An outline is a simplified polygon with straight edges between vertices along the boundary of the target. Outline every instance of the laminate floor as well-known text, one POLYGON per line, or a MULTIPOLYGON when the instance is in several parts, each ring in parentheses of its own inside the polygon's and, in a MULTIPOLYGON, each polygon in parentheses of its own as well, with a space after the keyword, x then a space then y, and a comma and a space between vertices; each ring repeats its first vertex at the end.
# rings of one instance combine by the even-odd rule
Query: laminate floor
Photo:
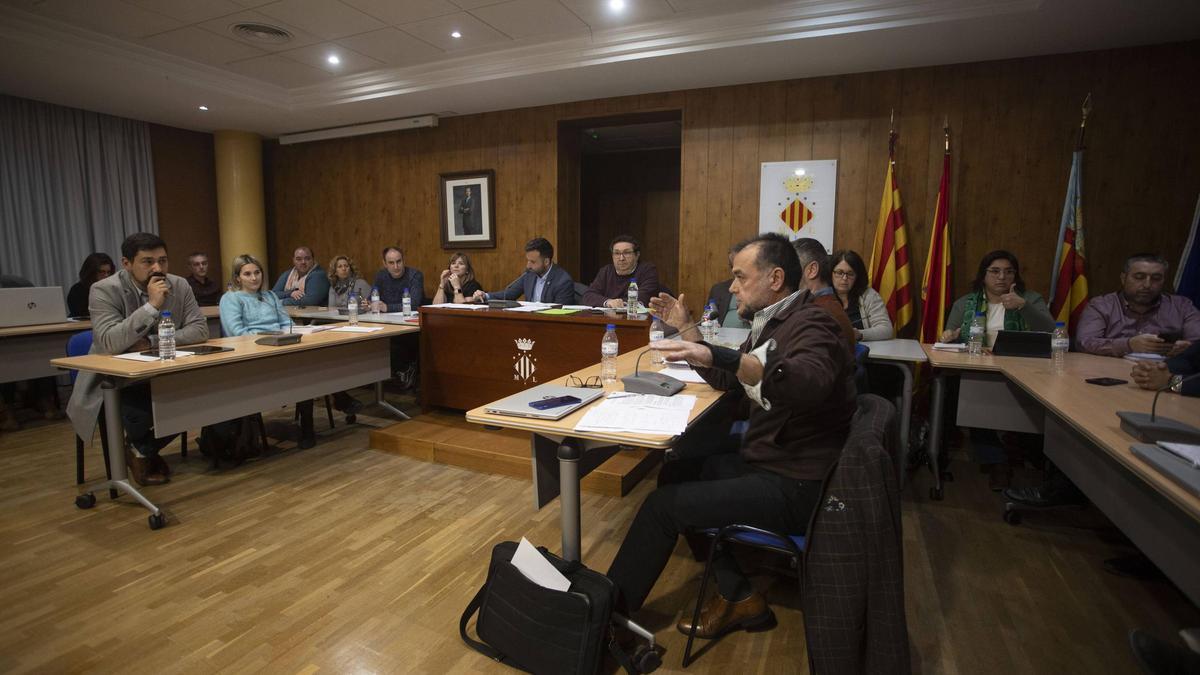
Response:
MULTIPOLYGON (((168 512, 169 526, 150 532, 144 510, 125 499, 112 503, 104 493, 91 511, 75 509, 73 434, 66 422, 42 423, 0 438, 0 672, 238 673, 375 673, 511 672, 465 647, 457 635, 459 615, 483 580, 490 549, 496 542, 525 536, 538 545, 559 549, 558 506, 534 512, 529 482, 367 450, 369 428, 392 422, 360 414, 359 424, 328 430, 318 413, 319 445, 303 452, 285 440, 266 457, 223 472, 210 472, 197 450, 183 463, 174 443, 165 454, 178 473, 170 484, 144 491, 168 512)), ((1179 626, 1200 625, 1200 613, 1169 584, 1121 579, 1102 572, 1102 560, 1131 550, 1095 512, 1047 514, 1014 528, 1000 521, 1000 499, 986 490, 986 478, 960 460, 943 502, 927 502, 928 478, 920 473, 905 495, 903 514, 907 606, 915 673, 1136 673, 1125 639, 1129 628, 1140 626, 1170 638, 1179 626)), ((768 575, 755 577, 774 605, 780 625, 770 632, 727 636, 704 654, 687 672, 807 672, 802 620, 795 583, 768 575)), ((684 639, 671 628, 681 610, 689 609, 701 569, 681 544, 640 619, 656 630, 666 650, 662 672, 678 672, 684 639)), ((583 493, 583 560, 598 570, 606 569, 637 507, 653 485, 648 479, 624 499, 583 493)), ((88 451, 88 477, 103 476, 98 446, 88 451)), ((291 410, 269 416, 272 429, 287 428, 291 410)))

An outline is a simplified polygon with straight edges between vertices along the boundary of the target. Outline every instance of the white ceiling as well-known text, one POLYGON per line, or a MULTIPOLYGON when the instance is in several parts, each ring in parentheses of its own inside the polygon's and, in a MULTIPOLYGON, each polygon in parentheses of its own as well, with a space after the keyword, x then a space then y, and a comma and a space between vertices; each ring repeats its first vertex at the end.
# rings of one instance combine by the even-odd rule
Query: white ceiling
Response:
POLYGON ((1078 51, 1200 38, 1200 1, 1179 0, 627 0, 623 13, 610 11, 607 0, 0 0, 0 92, 190 129, 242 128, 268 135, 428 113, 464 114, 603 97, 760 81, 1078 51), (233 35, 229 27, 244 21, 285 28, 293 37, 286 45, 264 44, 233 35), (335 67, 326 60, 333 53, 341 60, 335 67))

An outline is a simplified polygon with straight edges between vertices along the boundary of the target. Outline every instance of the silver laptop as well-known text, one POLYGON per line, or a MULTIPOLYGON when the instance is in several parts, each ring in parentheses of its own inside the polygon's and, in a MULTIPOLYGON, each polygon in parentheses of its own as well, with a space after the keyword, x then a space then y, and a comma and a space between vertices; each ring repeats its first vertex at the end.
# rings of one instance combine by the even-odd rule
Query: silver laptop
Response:
POLYGON ((66 310, 61 287, 17 287, 0 289, 0 327, 30 326, 66 322, 67 318, 66 310))
POLYGON ((510 396, 488 405, 485 409, 486 413, 549 420, 558 420, 603 395, 605 390, 596 388, 579 388, 550 384, 542 384, 510 396), (542 409, 533 407, 532 403, 571 395, 580 401, 542 409))

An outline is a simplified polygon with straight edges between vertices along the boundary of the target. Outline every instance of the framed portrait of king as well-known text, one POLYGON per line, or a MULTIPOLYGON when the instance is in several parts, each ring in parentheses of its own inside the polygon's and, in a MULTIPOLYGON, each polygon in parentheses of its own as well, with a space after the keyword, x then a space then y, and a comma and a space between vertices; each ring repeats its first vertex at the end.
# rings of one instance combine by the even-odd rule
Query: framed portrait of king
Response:
POLYGON ((441 241, 443 249, 494 248, 496 240, 495 225, 494 170, 479 170, 466 172, 440 174, 441 194, 441 241))

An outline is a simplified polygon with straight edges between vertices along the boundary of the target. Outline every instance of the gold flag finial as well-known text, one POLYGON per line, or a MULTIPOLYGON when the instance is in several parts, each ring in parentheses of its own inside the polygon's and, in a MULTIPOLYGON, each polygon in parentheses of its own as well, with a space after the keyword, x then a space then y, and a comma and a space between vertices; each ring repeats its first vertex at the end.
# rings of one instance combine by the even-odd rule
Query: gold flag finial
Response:
POLYGON ((950 128, 947 114, 944 118, 943 128, 944 134, 944 150, 945 154, 949 154, 950 150, 950 128))

